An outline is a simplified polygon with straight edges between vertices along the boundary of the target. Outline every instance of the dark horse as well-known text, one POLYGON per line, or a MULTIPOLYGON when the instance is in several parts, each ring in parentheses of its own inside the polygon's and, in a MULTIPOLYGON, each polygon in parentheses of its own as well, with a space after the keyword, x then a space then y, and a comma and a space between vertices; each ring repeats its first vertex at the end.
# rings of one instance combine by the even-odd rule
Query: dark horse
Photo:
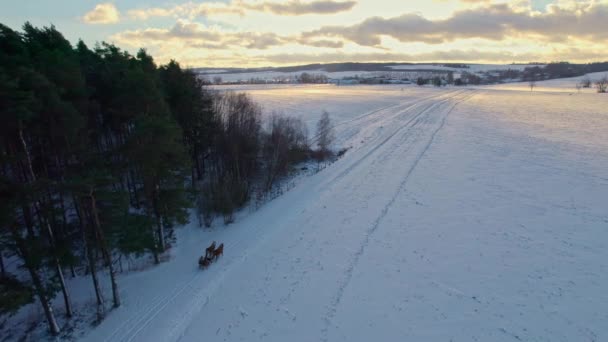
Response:
POLYGON ((205 254, 205 259, 209 259, 213 257, 214 256, 216 243, 214 240, 211 245, 207 248, 206 247, 205 254))

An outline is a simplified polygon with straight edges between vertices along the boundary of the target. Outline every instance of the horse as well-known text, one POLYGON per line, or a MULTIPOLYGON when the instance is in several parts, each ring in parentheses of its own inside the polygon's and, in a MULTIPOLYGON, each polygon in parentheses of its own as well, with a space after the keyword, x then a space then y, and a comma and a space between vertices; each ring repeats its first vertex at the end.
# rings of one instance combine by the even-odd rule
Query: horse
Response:
POLYGON ((224 245, 222 242, 217 249, 213 252, 213 258, 218 260, 219 256, 223 255, 223 251, 224 245))
POLYGON ((205 259, 213 257, 214 255, 216 243, 214 240, 211 245, 207 248, 206 247, 205 254, 205 259))

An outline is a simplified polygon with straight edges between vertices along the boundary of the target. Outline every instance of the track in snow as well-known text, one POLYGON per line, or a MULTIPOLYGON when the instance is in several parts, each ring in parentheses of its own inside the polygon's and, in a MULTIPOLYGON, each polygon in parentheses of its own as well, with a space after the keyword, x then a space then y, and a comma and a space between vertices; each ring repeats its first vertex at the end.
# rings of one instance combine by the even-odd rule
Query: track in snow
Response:
MULTIPOLYGON (((100 340, 107 341, 133 341, 144 340, 153 335, 147 333, 159 326, 163 327, 162 334, 155 337, 163 336, 162 340, 175 340, 185 331, 192 316, 204 309, 215 292, 220 287, 225 276, 232 271, 233 264, 253 262, 248 255, 252 242, 257 240, 257 244, 263 244, 265 234, 269 234, 264 224, 258 224, 247 229, 241 237, 226 242, 226 250, 235 252, 204 273, 194 268, 191 277, 175 282, 172 288, 165 289, 152 299, 146 299, 145 304, 100 340)), ((427 138, 435 133, 446 115, 456 102, 471 95, 466 90, 440 94, 374 111, 341 124, 339 128, 357 126, 365 130, 369 124, 383 125, 379 134, 366 141, 364 145, 348 153, 348 157, 339 161, 326 176, 319 175, 320 181, 316 189, 332 189, 353 171, 362 167, 366 160, 371 159, 382 148, 393 141, 397 144, 417 144, 424 148, 431 141, 427 138), (432 115, 432 125, 421 130, 419 126, 429 124, 432 115), (411 136, 423 141, 407 140, 411 136)), ((372 227, 369 233, 376 229, 372 227)), ((339 303, 339 294, 336 299, 339 303)), ((96 340, 93 335, 91 339, 96 340)))
MULTIPOLYGON (((323 244, 339 245, 339 241, 330 240, 333 236, 320 240, 314 236, 324 236, 321 230, 333 224, 315 216, 321 204, 330 205, 338 201, 336 197, 356 198, 356 203, 346 202, 343 208, 348 211, 359 206, 367 207, 366 196, 378 195, 378 189, 387 188, 381 183, 372 188, 362 189, 354 184, 363 183, 371 184, 371 180, 386 178, 378 173, 392 173, 385 163, 392 160, 408 171, 402 175, 397 175, 390 179, 389 188, 393 185, 400 187, 404 186, 407 176, 424 153, 449 112, 457 102, 467 98, 471 95, 467 92, 450 94, 439 100, 423 100, 382 118, 385 129, 376 139, 367 142, 365 146, 330 168, 325 176, 318 180, 320 184, 314 187, 315 197, 320 197, 319 202, 310 203, 299 212, 286 219, 295 230, 278 232, 276 236, 271 236, 271 242, 259 244, 249 257, 240 267, 247 268, 246 263, 260 263, 273 265, 268 274, 286 274, 285 279, 289 278, 281 294, 273 296, 265 289, 283 285, 272 284, 272 279, 262 279, 258 287, 252 285, 252 293, 262 294, 257 299, 264 303, 263 298, 275 298, 266 300, 277 301, 275 310, 283 311, 290 321, 295 322, 298 318, 287 309, 280 307, 287 305, 294 297, 303 295, 301 285, 313 278, 306 271, 298 272, 298 262, 308 257, 308 252, 314 259, 335 261, 344 260, 347 266, 337 272, 314 279, 323 282, 327 288, 336 288, 326 301, 328 308, 319 332, 319 339, 325 339, 331 324, 332 314, 339 303, 341 293, 348 284, 349 274, 356 265, 357 259, 372 233, 378 226, 383 216, 398 193, 391 197, 390 193, 383 194, 380 205, 370 213, 366 211, 346 213, 340 220, 347 219, 354 214, 353 221, 361 218, 370 222, 363 222, 357 234, 358 240, 348 247, 349 251, 344 255, 323 257, 323 244), (288 248, 280 250, 269 256, 264 252, 279 242, 285 243, 284 233, 292 238, 288 248), (293 235, 303 231, 306 238, 293 240, 293 235), (295 263, 289 260, 295 258, 295 263)), ((186 325, 194 327, 208 320, 203 318, 195 319, 186 325)), ((186 330, 183 340, 190 341, 194 337, 186 330)), ((229 335, 233 329, 230 324, 222 329, 229 335)), ((204 309, 199 313, 207 317, 214 311, 208 312, 204 309)), ((238 278, 238 274, 233 274, 233 278, 238 278)), ((306 297, 314 297, 313 293, 306 297)), ((232 325, 239 325, 238 321, 232 325)))
MULTIPOLYGON (((322 330, 322 341, 328 341, 327 333, 332 324, 332 320, 341 301, 345 290, 351 280, 353 272, 366 247, 369 243, 371 236, 378 228, 391 207, 401 192, 405 190, 405 187, 410 175, 433 142, 436 135, 443 126, 447 117, 458 103, 467 99, 468 97, 455 101, 452 97, 447 100, 443 100, 441 104, 445 101, 448 102, 449 109, 443 113, 443 117, 439 120, 440 124, 434 129, 427 142, 423 144, 422 148, 408 169, 391 199, 382 210, 379 215, 365 234, 365 237, 358 249, 354 254, 345 271, 344 278, 338 288, 335 296, 331 303, 325 318, 325 326, 322 330)), ((401 130, 408 128, 410 124, 424 115, 429 115, 430 110, 434 109, 434 105, 431 105, 408 121, 406 125, 401 128, 378 146, 380 147, 401 130)))

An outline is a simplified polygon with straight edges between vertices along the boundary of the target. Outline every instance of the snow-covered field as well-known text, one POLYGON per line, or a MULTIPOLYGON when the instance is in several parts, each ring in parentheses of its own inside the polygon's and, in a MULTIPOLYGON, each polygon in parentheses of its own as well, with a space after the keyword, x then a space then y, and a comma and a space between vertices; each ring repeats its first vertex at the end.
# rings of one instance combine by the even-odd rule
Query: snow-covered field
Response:
POLYGON ((329 341, 400 340, 473 340, 600 341, 608 338, 608 294, 608 213, 605 206, 608 195, 608 122, 608 97, 595 94, 536 93, 492 90, 439 90, 420 87, 292 87, 253 87, 247 91, 265 106, 314 122, 324 108, 334 115, 340 146, 354 146, 342 160, 302 182, 298 187, 258 211, 245 216, 232 226, 204 233, 193 227, 184 227, 173 260, 153 270, 123 278, 125 303, 84 340, 190 341, 207 340, 329 341), (226 242, 226 257, 205 272, 197 270, 196 257, 211 239, 226 242))
MULTIPOLYGON (((577 93, 580 91, 576 89, 577 83, 580 83, 583 78, 589 78, 593 83, 603 77, 608 76, 608 72, 597 72, 595 73, 591 73, 583 76, 568 78, 556 79, 536 82, 534 89, 534 91, 555 92, 560 92, 577 93)), ((529 82, 517 82, 513 83, 500 84, 483 87, 489 89, 507 90, 526 91, 524 90, 530 91, 530 87, 529 82)), ((596 89, 593 84, 590 88, 580 89, 581 93, 595 93, 596 89)))
POLYGON ((608 95, 534 91, 528 89, 502 90, 494 87, 477 89, 440 89, 412 87, 250 86, 243 88, 267 109, 302 117, 312 128, 323 110, 329 111, 336 124, 337 146, 352 146, 344 157, 318 173, 300 180, 295 188, 256 211, 242 213, 233 225, 203 231, 194 223, 178 231, 178 244, 173 247, 171 260, 149 270, 121 277, 123 304, 81 340, 88 341, 575 341, 608 341, 608 138, 608 95), (212 240, 225 243, 225 255, 204 272, 198 269, 197 258, 212 240))
MULTIPOLYGON (((265 115, 274 113, 301 118, 307 124, 310 134, 314 135, 315 125, 325 110, 329 113, 339 132, 343 132, 339 127, 354 119, 362 120, 362 116, 371 116, 378 110, 389 111, 389 107, 394 106, 437 94, 441 94, 442 90, 397 85, 353 86, 339 86, 327 84, 321 85, 233 85, 215 86, 214 89, 225 91, 245 92, 251 95, 255 101, 262 105, 265 115)), ((344 142, 344 134, 338 134, 338 145, 344 142)), ((351 127, 360 127, 363 125, 351 125, 351 127)))

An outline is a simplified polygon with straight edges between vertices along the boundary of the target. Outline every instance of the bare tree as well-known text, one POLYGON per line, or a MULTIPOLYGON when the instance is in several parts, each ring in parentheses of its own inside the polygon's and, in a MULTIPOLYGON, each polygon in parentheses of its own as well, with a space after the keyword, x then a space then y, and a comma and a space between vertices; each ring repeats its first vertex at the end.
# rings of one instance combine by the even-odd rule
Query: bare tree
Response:
POLYGON ((602 78, 598 79, 595 83, 597 90, 598 93, 606 93, 608 89, 608 75, 604 75, 602 78))
POLYGON ((576 88, 578 93, 580 93, 581 89, 583 86, 581 82, 577 82, 575 85, 575 89, 576 88))
POLYGON ((590 78, 587 76, 586 76, 582 78, 581 83, 582 88, 590 88, 592 83, 590 78))
POLYGON ((212 168, 215 175, 213 180, 215 211, 223 214, 225 223, 233 222, 233 211, 244 205, 250 194, 250 181, 257 170, 259 153, 261 145, 260 136, 262 108, 245 94, 225 93, 218 96, 214 103, 215 111, 217 118, 214 143, 215 147, 212 158, 213 162, 212 168))
POLYGON ((536 86, 536 82, 535 80, 531 80, 529 83, 529 86, 531 90, 532 92, 533 90, 536 86))
POLYGON ((335 138, 334 128, 332 123, 328 112, 324 111, 320 119, 317 124, 317 143, 322 157, 325 157, 329 153, 331 144, 335 138))
POLYGON ((287 174, 291 165, 305 160, 309 151, 307 127, 301 119, 283 116, 283 115, 274 114, 269 118, 268 127, 264 135, 264 144, 262 153, 265 166, 265 190, 269 191, 277 179, 283 175, 287 174))
POLYGON ((214 76, 216 77, 213 77, 213 83, 217 85, 223 84, 221 83, 223 82, 222 77, 218 76, 214 76))

